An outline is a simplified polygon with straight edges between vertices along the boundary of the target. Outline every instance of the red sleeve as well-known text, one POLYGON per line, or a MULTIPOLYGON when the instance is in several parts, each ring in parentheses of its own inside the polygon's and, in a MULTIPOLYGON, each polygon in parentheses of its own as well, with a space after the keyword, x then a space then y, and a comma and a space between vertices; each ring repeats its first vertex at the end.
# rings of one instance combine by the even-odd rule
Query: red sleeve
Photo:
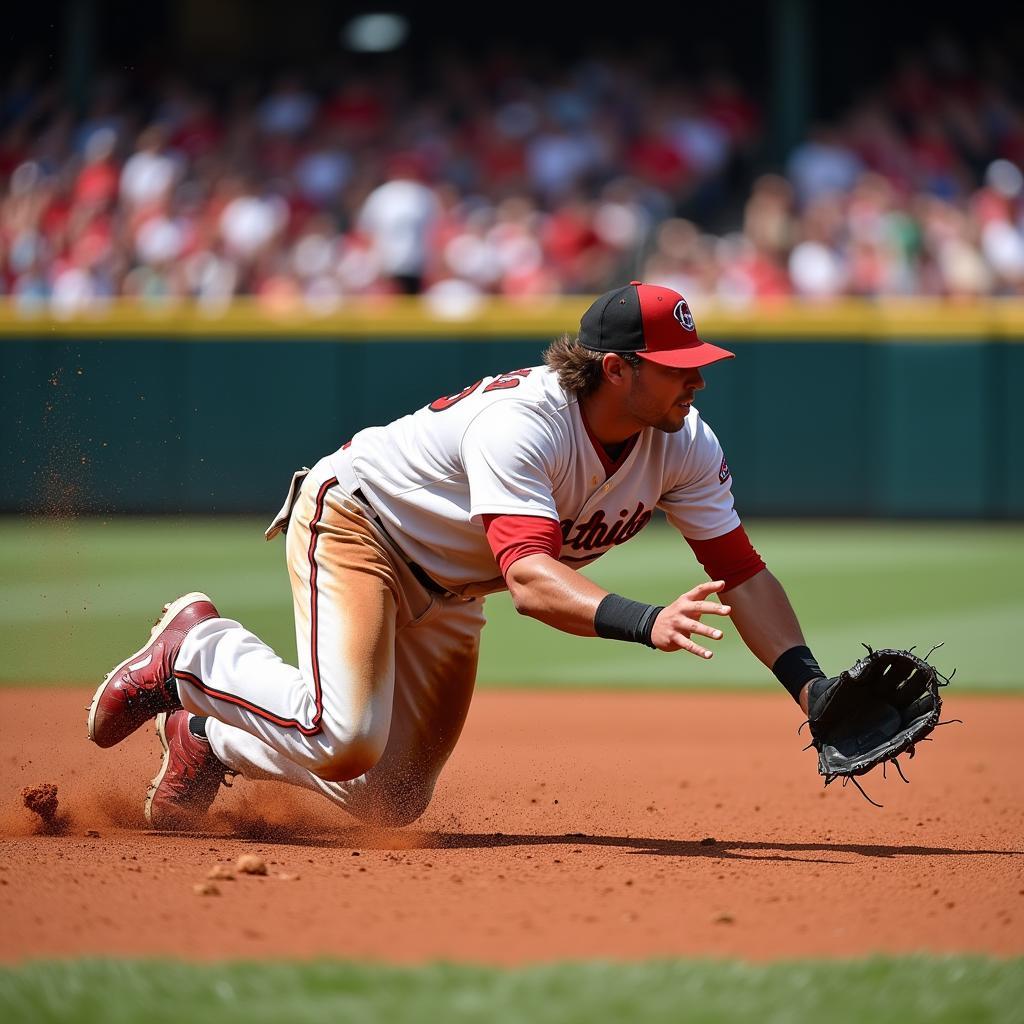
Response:
POLYGON ((486 536, 503 576, 514 562, 527 555, 538 553, 548 554, 557 559, 561 551, 562 539, 561 529, 557 521, 540 516, 503 514, 482 516, 486 536))
POLYGON ((764 561, 752 545, 742 525, 727 533, 711 540, 686 539, 711 580, 724 579, 726 591, 751 578, 766 567, 764 561))

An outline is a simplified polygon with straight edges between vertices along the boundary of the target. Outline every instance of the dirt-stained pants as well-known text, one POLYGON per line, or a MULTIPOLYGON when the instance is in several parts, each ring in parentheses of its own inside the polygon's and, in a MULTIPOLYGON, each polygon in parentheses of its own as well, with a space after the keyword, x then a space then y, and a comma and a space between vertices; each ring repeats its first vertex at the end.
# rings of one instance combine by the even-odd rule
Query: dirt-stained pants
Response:
POLYGON ((325 458, 306 475, 287 519, 287 560, 293 593, 299 666, 288 665, 267 645, 235 620, 220 618, 204 621, 188 632, 174 667, 182 705, 194 714, 208 716, 206 731, 215 754, 230 768, 251 779, 275 779, 318 791, 363 820, 398 826, 415 820, 426 808, 439 775, 459 737, 472 697, 483 617, 482 599, 462 599, 426 591, 363 504, 339 486, 325 458))

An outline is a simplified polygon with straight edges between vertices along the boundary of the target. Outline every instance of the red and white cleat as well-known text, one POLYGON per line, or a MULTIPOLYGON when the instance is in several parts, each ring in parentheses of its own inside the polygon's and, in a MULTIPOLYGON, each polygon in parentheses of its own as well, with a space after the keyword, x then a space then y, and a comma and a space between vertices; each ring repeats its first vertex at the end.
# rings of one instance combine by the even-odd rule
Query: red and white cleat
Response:
POLYGON ((173 672, 174 664, 185 636, 192 627, 207 619, 219 617, 219 613, 208 596, 194 591, 165 606, 162 614, 153 627, 147 644, 115 667, 98 687, 89 709, 88 724, 88 738, 104 749, 115 745, 158 714, 181 708, 173 672))
POLYGON ((148 791, 144 812, 150 827, 162 830, 186 830, 192 828, 205 817, 227 775, 235 775, 215 755, 207 741, 193 734, 189 728, 190 713, 180 710, 169 714, 163 713, 157 716, 156 729, 164 751, 162 764, 148 791))

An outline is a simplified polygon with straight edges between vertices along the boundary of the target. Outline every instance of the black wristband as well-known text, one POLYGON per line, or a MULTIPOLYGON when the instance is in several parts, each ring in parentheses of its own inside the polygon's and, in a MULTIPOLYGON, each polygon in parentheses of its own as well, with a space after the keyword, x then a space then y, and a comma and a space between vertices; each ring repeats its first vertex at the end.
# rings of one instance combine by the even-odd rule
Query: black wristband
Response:
POLYGON ((801 690, 806 683, 816 678, 823 678, 825 675, 807 646, 795 646, 780 655, 772 667, 772 672, 798 703, 801 690))
POLYGON ((595 614, 595 631, 599 637, 640 643, 653 648, 651 637, 655 620, 664 606, 655 606, 635 601, 610 593, 601 601, 595 614))

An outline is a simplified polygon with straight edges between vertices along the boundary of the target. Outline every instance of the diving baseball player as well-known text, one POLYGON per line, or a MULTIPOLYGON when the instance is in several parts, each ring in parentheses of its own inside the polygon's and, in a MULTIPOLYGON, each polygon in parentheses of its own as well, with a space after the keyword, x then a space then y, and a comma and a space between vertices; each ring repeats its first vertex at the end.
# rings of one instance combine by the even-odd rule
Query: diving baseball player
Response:
POLYGON ((733 355, 701 339, 685 299, 670 289, 635 282, 602 295, 582 316, 578 338, 564 336, 548 346, 544 364, 483 378, 387 425, 361 430, 350 442, 294 477, 283 508, 266 533, 268 539, 285 532, 300 664, 288 665, 241 623, 222 616, 207 596, 193 592, 169 604, 143 647, 115 667, 98 688, 89 710, 88 736, 101 747, 111 747, 153 717, 165 753, 144 805, 147 820, 159 829, 186 828, 207 812, 226 774, 278 780, 317 791, 361 819, 391 825, 408 824, 422 814, 459 736, 472 697, 485 595, 508 588, 517 611, 571 634, 620 640, 707 659, 723 631, 701 617, 729 616, 748 647, 807 709, 807 684, 824 676, 807 647, 789 600, 749 541, 733 505, 729 467, 716 436, 691 404, 705 383, 700 368, 733 355), (710 577, 663 608, 605 591, 577 570, 642 531, 659 508, 690 545, 710 577))

